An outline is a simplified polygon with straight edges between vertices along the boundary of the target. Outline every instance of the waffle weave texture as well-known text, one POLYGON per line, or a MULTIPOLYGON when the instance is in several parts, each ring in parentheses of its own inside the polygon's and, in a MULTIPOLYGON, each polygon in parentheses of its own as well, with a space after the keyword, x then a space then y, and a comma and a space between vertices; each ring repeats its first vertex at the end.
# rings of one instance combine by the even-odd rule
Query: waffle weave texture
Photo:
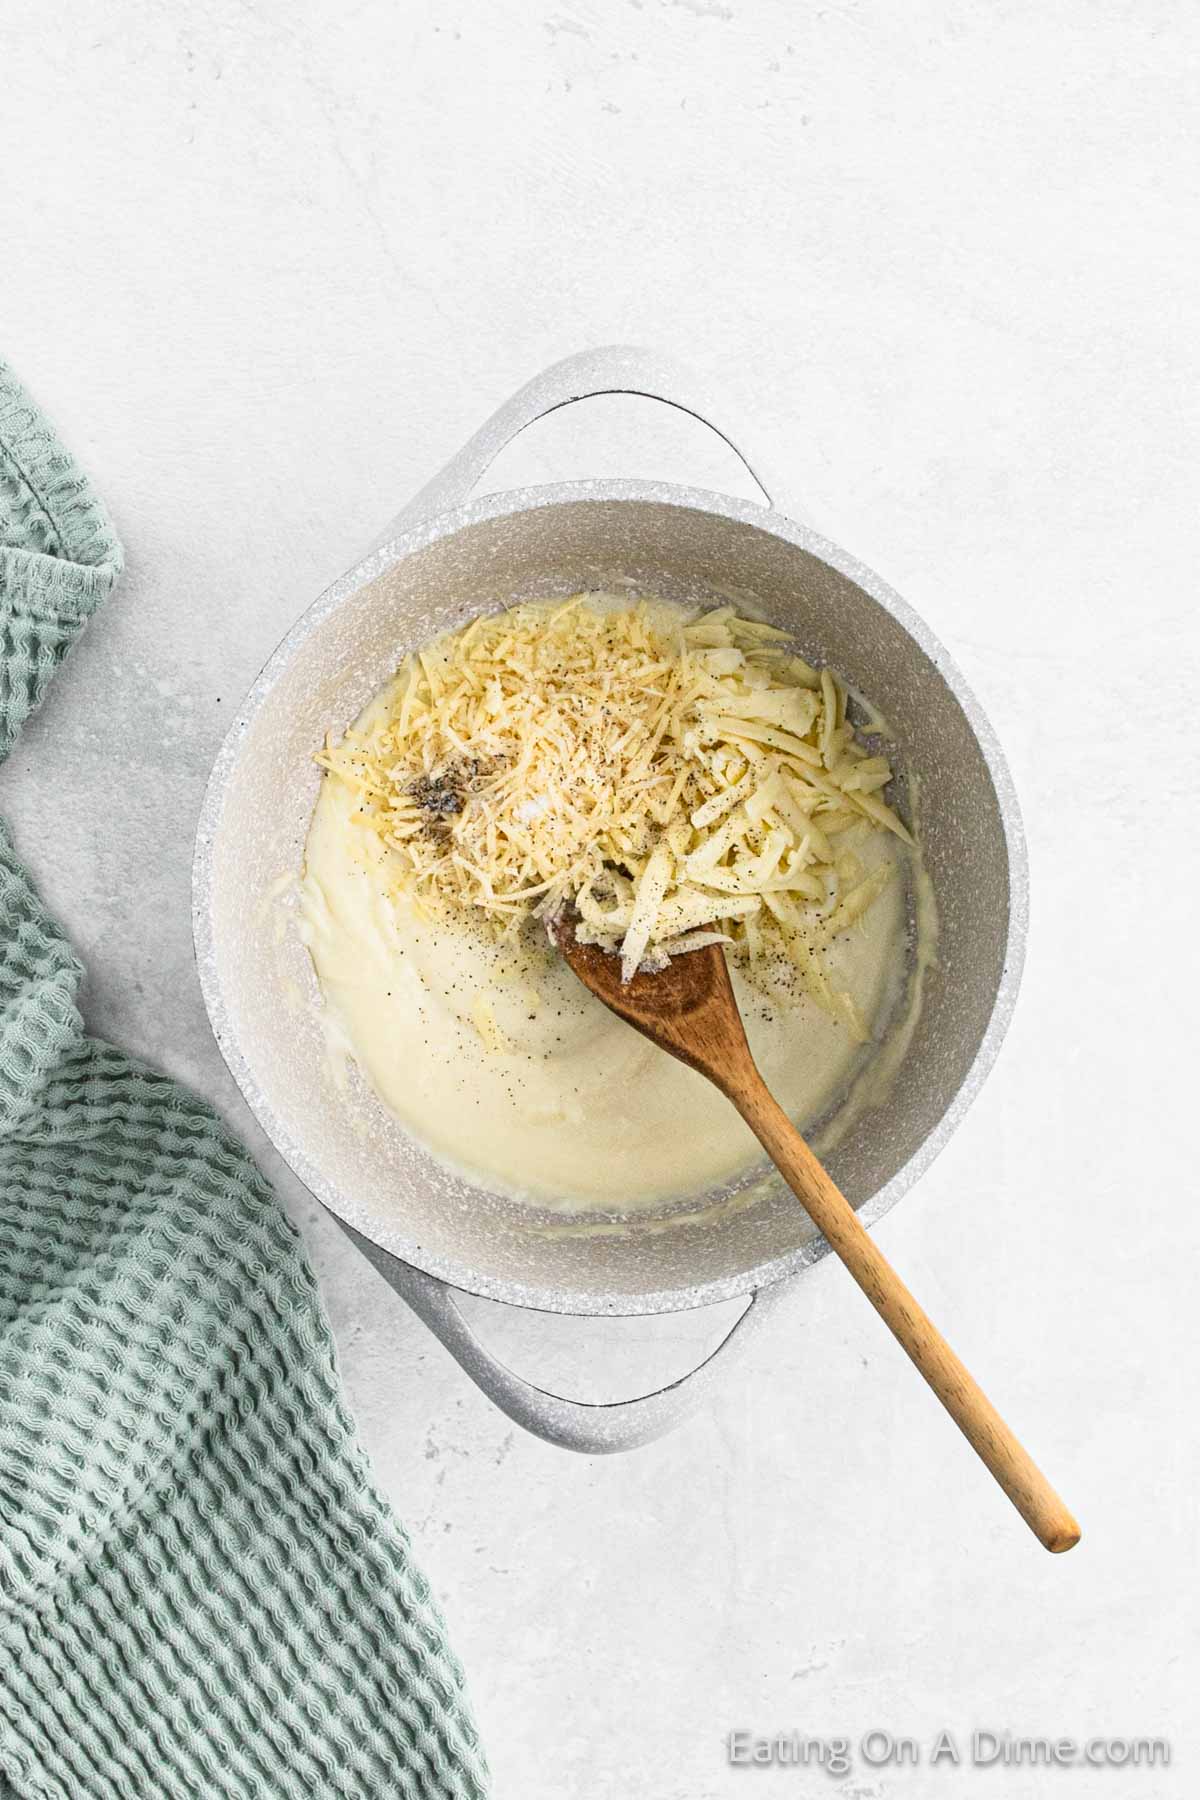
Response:
MULTIPOLYGON (((75 1000, 82 970, 0 828, 0 1795, 66 1800, 326 1799, 480 1800, 488 1784, 458 1665, 402 1530, 376 1490, 342 1398, 330 1329, 298 1238, 257 1168, 208 1107, 167 1079, 85 1033, 75 1000)), ((0 755, 6 753, 72 641, 121 572, 121 547, 96 496, 9 372, 0 364, 0 755)))

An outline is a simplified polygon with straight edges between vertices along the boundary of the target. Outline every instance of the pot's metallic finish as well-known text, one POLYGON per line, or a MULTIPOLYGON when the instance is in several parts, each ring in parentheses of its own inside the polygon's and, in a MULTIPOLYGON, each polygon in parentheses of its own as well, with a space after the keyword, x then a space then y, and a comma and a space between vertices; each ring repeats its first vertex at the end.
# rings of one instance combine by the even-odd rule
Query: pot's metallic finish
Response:
POLYGON ((520 596, 561 594, 622 581, 674 598, 736 601, 794 632, 805 653, 830 662, 872 698, 889 722, 904 769, 919 778, 923 848, 938 898, 942 935, 921 1021, 890 1094, 829 1158, 831 1169, 868 1225, 886 1213, 931 1163, 957 1126, 991 1067, 1012 1013, 1024 954, 1028 878, 1018 806, 1004 759, 988 721, 938 640, 899 596, 848 554, 775 509, 674 485, 630 481, 557 484, 480 498, 414 522, 415 513, 462 498, 502 444, 533 417, 590 392, 651 392, 704 417, 680 384, 636 352, 608 350, 557 364, 511 400, 397 522, 401 529, 320 597, 289 633, 255 683, 215 762, 199 824, 194 873, 194 929, 201 982, 218 1044, 252 1110, 290 1164, 505 1411, 548 1438, 592 1451, 626 1447, 665 1430, 695 1404, 716 1374, 716 1360, 661 1394, 616 1406, 587 1406, 539 1393, 496 1363, 471 1334, 444 1284, 521 1306, 566 1313, 629 1315, 694 1308, 745 1293, 757 1297, 735 1333, 741 1343, 796 1276, 828 1251, 788 1194, 772 1184, 654 1216, 571 1218, 475 1188, 426 1154, 354 1080, 345 1094, 335 1089, 314 1007, 315 983, 306 953, 265 897, 299 862, 318 782, 312 748, 354 716, 410 647, 520 596))

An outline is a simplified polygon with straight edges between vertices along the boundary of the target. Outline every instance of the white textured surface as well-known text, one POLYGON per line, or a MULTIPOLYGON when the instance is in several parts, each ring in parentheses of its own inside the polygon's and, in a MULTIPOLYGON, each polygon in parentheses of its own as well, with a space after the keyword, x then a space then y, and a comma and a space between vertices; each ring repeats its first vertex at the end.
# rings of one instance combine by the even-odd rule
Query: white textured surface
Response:
MULTIPOLYGON (((354 1404, 382 1474, 441 1593, 469 1673, 503 1797, 684 1800, 837 1791, 826 1775, 728 1770, 721 1737, 730 1726, 859 1732, 1167 1733, 1176 1745, 1168 1773, 854 1771, 840 1791, 863 1800, 930 1793, 1181 1797, 1196 1792, 1194 1359, 1200 1238, 1194 1201, 1195 734, 1196 193, 1189 164, 1200 31, 1182 4, 790 4, 783 0, 633 0, 633 4, 208 5, 181 10, 125 0, 21 12, 5 23, 0 226, 3 349, 96 475, 123 532, 131 569, 4 773, 0 803, 89 962, 89 1022, 213 1095, 262 1150, 208 1037, 190 957, 187 878, 193 822, 224 719, 283 630, 501 397, 552 357, 593 341, 655 341, 728 380, 748 439, 824 529, 891 578, 947 641, 999 727, 1026 805, 1035 909, 1024 995, 998 1070, 947 1154, 879 1231, 886 1249, 1082 1514, 1085 1544, 1051 1561, 1028 1539, 838 1269, 822 1264, 714 1411, 650 1449, 591 1464, 515 1436, 291 1180, 279 1176, 320 1268, 354 1404)), ((496 484, 568 474, 663 474, 751 493, 720 444, 641 403, 606 401, 559 416, 508 458, 496 484)), ((647 1384, 682 1364, 712 1321, 570 1327, 485 1321, 520 1366, 606 1392, 647 1384)))

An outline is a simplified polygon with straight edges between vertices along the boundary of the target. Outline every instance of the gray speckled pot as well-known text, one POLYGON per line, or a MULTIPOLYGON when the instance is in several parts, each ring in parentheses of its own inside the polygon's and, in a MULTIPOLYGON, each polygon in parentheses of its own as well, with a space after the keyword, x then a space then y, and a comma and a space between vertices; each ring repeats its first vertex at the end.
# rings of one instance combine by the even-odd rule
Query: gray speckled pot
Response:
POLYGON ((249 1104, 286 1159, 499 1405, 534 1432, 580 1450, 614 1450, 657 1436, 692 1408, 789 1285, 829 1248, 777 1183, 714 1196, 661 1217, 567 1219, 473 1187, 430 1158, 364 1090, 334 1087, 315 1011, 312 967, 271 891, 298 869, 318 779, 311 752, 329 730, 342 729, 410 647, 518 596, 562 594, 623 581, 679 599, 735 600, 792 631, 808 656, 831 663, 873 699, 890 723, 904 770, 919 777, 923 843, 942 919, 939 957, 913 1044, 884 1106, 864 1117, 829 1159, 831 1170, 868 1225, 891 1208, 947 1142, 990 1069, 1011 1015, 1023 957, 1027 896, 1023 835, 1008 769, 986 718, 934 635, 899 597, 852 557, 776 510, 710 493, 636 481, 559 484, 469 500, 471 489, 502 446, 536 417, 590 394, 622 392, 654 396, 707 420, 691 378, 638 351, 611 348, 566 359, 517 393, 404 512, 378 547, 315 602, 284 640, 254 685, 215 763, 200 822, 195 860, 194 929, 203 990, 218 1043, 249 1104), (704 1367, 660 1393, 615 1405, 591 1406, 542 1393, 499 1365, 474 1337, 453 1300, 454 1287, 529 1308, 585 1314, 636 1314, 692 1308, 746 1293, 753 1302, 704 1367))

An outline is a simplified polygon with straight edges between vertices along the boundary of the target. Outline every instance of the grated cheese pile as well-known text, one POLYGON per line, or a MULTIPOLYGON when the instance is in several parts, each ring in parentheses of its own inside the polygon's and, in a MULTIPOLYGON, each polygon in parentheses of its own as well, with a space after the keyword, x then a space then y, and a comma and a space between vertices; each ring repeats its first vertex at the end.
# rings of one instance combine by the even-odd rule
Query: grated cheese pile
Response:
POLYGON ((913 840, 880 795, 892 775, 888 762, 857 743, 846 715, 846 688, 827 670, 818 672, 788 650, 785 634, 725 607, 702 614, 657 601, 627 605, 580 595, 565 603, 527 603, 473 623, 406 658, 363 729, 327 743, 317 761, 360 795, 355 819, 389 846, 397 890, 430 916, 465 907, 498 934, 571 901, 578 910, 577 936, 621 953, 624 977, 709 942, 722 941, 750 963, 782 953, 819 1004, 865 1036, 846 995, 833 992, 818 951, 865 913, 892 874, 892 858, 877 859, 869 872, 845 845, 864 831, 913 840))

